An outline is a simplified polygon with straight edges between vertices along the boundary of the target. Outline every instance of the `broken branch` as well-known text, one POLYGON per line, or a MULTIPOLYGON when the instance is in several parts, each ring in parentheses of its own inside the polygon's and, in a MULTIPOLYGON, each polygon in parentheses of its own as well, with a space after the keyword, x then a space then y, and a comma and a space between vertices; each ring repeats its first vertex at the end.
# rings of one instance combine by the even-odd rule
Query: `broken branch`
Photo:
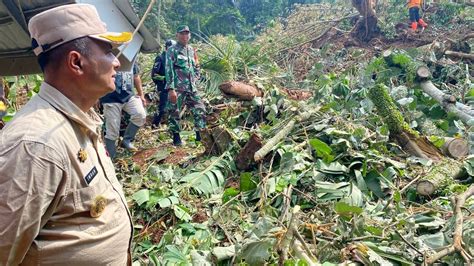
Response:
POLYGON ((453 201, 453 205, 455 218, 455 228, 453 234, 453 244, 443 249, 432 255, 427 257, 425 263, 429 265, 434 263, 444 257, 453 253, 458 252, 462 255, 468 265, 471 265, 472 261, 472 257, 463 247, 462 239, 463 225, 463 219, 462 208, 467 199, 474 195, 474 185, 471 185, 465 192, 458 195, 454 197, 453 201))

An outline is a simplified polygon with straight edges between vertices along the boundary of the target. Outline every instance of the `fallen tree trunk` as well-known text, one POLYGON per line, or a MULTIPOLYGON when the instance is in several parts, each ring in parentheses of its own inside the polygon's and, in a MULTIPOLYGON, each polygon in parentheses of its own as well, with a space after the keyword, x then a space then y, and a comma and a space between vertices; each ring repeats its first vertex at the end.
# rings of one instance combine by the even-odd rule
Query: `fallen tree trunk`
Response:
MULTIPOLYGON (((469 39, 474 38, 474 33, 469 33, 471 34, 466 34, 461 40, 461 41, 465 41, 469 39)), ((472 3, 472 6, 474 6, 474 3, 472 3)))
POLYGON ((450 159, 445 159, 438 164, 434 166, 432 170, 424 177, 417 183, 416 188, 418 194, 424 196, 429 196, 453 183, 455 178, 459 178, 463 171, 463 166, 460 162, 450 159))
POLYGON ((447 94, 438 89, 430 80, 431 78, 431 73, 428 67, 421 63, 414 60, 407 62, 407 60, 400 60, 397 56, 401 54, 388 50, 383 53, 384 61, 390 66, 396 66, 404 70, 407 74, 407 76, 414 76, 416 81, 419 82, 420 86, 424 92, 437 101, 443 108, 447 112, 451 112, 468 125, 474 125, 474 110, 470 107, 461 103, 457 102, 455 97, 447 94))
POLYGON ((437 101, 443 108, 446 112, 450 112, 454 114, 461 120, 468 125, 474 125, 474 110, 470 107, 456 101, 455 97, 447 94, 438 89, 429 79, 431 75, 429 69, 424 66, 420 66, 416 71, 417 78, 420 82, 420 85, 424 92, 437 101))
POLYGON ((430 159, 434 161, 438 161, 443 157, 440 150, 433 145, 426 137, 418 135, 420 134, 412 129, 404 119, 401 113, 388 93, 388 89, 384 84, 379 84, 369 89, 369 97, 376 107, 379 114, 388 126, 390 133, 390 138, 395 140, 406 152, 415 156, 426 159, 430 159))
POLYGON ((445 55, 452 57, 463 59, 465 59, 474 60, 474 54, 471 54, 459 52, 447 50, 446 52, 445 50, 445 55))
POLYGON ((227 96, 237 98, 243 100, 251 101, 254 97, 261 97, 263 96, 263 92, 257 88, 251 85, 246 84, 242 82, 233 81, 223 82, 220 86, 219 84, 219 89, 227 96))
POLYGON ((287 137, 294 127, 296 122, 301 122, 307 120, 314 113, 310 111, 307 112, 303 113, 302 113, 291 120, 284 127, 261 148, 256 152, 254 156, 254 160, 257 162, 261 161, 269 152, 273 150, 278 143, 284 138, 287 137))

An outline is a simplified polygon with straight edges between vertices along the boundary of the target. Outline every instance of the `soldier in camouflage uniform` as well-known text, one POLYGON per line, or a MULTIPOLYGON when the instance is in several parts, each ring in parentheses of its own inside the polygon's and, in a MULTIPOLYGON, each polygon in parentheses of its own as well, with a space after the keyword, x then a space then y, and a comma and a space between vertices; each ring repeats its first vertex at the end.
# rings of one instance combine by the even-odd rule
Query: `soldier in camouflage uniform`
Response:
POLYGON ((205 127, 205 107, 201 99, 197 93, 196 82, 199 78, 198 63, 197 56, 194 49, 188 44, 190 39, 190 32, 188 26, 178 26, 176 37, 177 43, 168 49, 166 55, 166 74, 167 88, 169 91, 169 101, 167 107, 169 118, 169 128, 173 136, 173 143, 176 147, 182 145, 180 134, 181 129, 179 123, 180 119, 179 112, 186 104, 193 114, 197 141, 201 140, 199 131, 205 127))

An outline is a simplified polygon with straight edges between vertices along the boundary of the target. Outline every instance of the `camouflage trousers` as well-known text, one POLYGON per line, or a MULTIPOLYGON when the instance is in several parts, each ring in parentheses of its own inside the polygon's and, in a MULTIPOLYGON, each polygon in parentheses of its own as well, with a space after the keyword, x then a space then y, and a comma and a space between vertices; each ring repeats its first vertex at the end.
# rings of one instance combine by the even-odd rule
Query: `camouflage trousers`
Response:
POLYGON ((206 112, 205 107, 200 97, 196 92, 177 92, 177 102, 174 104, 168 101, 167 108, 167 112, 169 116, 168 122, 169 126, 169 130, 173 133, 178 133, 181 131, 180 120, 180 112, 185 105, 191 112, 193 116, 194 120, 194 124, 195 130, 199 130, 205 128, 205 114, 206 112))

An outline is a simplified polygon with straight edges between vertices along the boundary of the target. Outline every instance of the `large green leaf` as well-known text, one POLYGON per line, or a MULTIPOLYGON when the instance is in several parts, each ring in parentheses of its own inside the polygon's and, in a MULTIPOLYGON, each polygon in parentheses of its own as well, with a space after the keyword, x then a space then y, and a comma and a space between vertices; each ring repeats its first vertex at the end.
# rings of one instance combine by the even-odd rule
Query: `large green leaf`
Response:
POLYGON ((178 205, 173 205, 173 208, 175 216, 179 219, 186 222, 190 221, 192 217, 190 215, 185 207, 178 205))
POLYGON ((247 172, 240 174, 240 190, 243 192, 252 190, 256 188, 257 186, 256 182, 253 181, 252 174, 247 172))
POLYGON ((263 265, 265 261, 269 258, 271 254, 269 250, 273 245, 272 241, 266 240, 261 240, 263 241, 258 241, 250 243, 244 246, 242 252, 242 258, 250 265, 263 265))
POLYGON ((194 190, 200 194, 210 195, 219 191, 222 190, 225 182, 225 178, 222 170, 230 168, 230 163, 223 159, 227 154, 223 154, 223 155, 211 162, 211 164, 202 171, 198 172, 191 173, 181 178, 180 181, 186 187, 188 187, 194 190))
POLYGON ((161 208, 165 208, 179 203, 179 199, 175 196, 170 196, 159 200, 158 203, 161 208))
POLYGON ((150 191, 147 189, 143 189, 134 193, 132 197, 138 205, 141 205, 146 202, 149 201, 150 197, 150 191))
POLYGON ((221 261, 227 259, 228 259, 236 255, 236 247, 233 245, 226 247, 214 247, 212 251, 212 254, 217 257, 217 261, 221 261))
POLYGON ((163 257, 166 262, 174 264, 186 263, 189 261, 188 260, 185 254, 182 253, 176 246, 172 245, 167 245, 166 247, 167 251, 164 253, 163 257))
POLYGON ((334 160, 334 156, 332 155, 332 151, 331 147, 324 142, 316 138, 314 139, 310 139, 309 142, 313 149, 315 150, 318 157, 323 159, 325 161, 323 162, 329 163, 333 161, 334 160))
POLYGON ((318 160, 316 163, 317 169, 322 172, 325 173, 337 175, 335 174, 345 174, 348 172, 348 168, 338 162, 333 162, 329 164, 327 164, 321 160, 318 160))
POLYGON ((375 171, 370 171, 365 178, 366 183, 368 188, 379 198, 384 198, 385 195, 384 194, 381 187, 380 180, 381 177, 379 173, 375 171))
POLYGON ((341 201, 336 203, 334 208, 337 213, 342 216, 349 217, 353 216, 355 214, 361 214, 363 211, 363 209, 359 207, 355 206, 352 206, 344 202, 341 201))

